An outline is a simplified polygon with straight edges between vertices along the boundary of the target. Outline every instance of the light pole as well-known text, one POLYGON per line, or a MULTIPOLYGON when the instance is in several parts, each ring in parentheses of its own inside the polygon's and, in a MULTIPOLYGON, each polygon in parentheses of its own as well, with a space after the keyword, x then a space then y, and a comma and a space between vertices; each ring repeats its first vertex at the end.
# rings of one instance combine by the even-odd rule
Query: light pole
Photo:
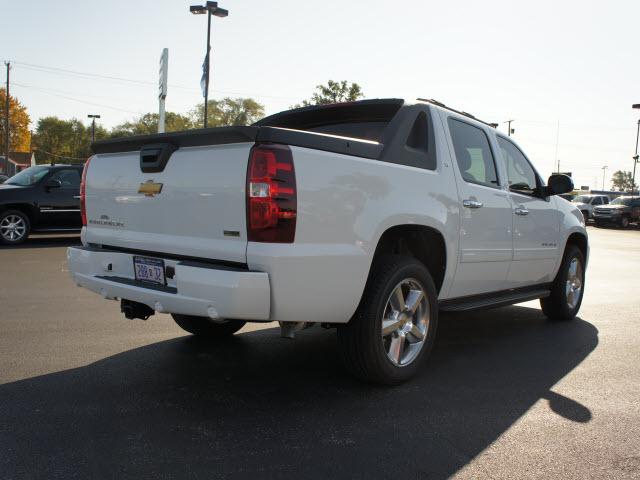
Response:
MULTIPOLYGON (((640 118, 637 123, 637 134, 636 141, 635 154, 633 158, 634 162, 632 178, 632 194, 633 196, 635 185, 635 178, 636 166, 638 162, 639 157, 638 152, 638 141, 640 137, 640 118)), ((632 107, 634 109, 640 109, 640 104, 633 104, 632 107)))
POLYGON ((603 177, 602 188, 603 192, 605 188, 605 181, 606 169, 609 167, 605 165, 605 166, 602 167, 603 173, 603 177))
POLYGON ((92 119, 92 143, 95 142, 95 119, 98 118, 99 120, 100 116, 100 115, 93 114, 89 114, 87 117, 92 119))
POLYGON ((205 60, 203 65, 204 75, 204 128, 207 128, 208 102, 209 75, 210 65, 210 52, 211 14, 223 18, 228 16, 228 10, 219 8, 216 1, 207 1, 205 5, 194 5, 190 6, 190 12, 197 15, 206 13, 208 17, 207 26, 207 40, 205 60))

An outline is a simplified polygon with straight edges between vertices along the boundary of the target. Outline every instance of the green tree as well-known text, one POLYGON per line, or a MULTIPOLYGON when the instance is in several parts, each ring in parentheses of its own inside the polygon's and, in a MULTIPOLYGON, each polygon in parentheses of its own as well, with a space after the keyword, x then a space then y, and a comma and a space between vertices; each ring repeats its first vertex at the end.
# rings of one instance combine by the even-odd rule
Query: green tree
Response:
MULTIPOLYGON (((88 158, 91 154, 90 146, 91 142, 91 126, 85 126, 79 119, 64 120, 54 116, 50 116, 39 119, 33 141, 37 163, 76 163, 88 158)), ((104 127, 96 125, 95 134, 96 140, 105 138, 109 135, 104 127)))
MULTIPOLYGON (((147 113, 132 121, 123 123, 114 127, 110 133, 109 137, 123 137, 137 135, 143 135, 156 134, 158 129, 159 113, 147 113)), ((182 114, 171 112, 166 112, 165 117, 165 131, 167 132, 188 130, 195 127, 190 117, 182 114)))
MULTIPOLYGON (((220 100, 208 100, 208 127, 231 126, 240 126, 253 124, 264 116, 264 106, 252 98, 233 98, 227 97, 220 100)), ((199 128, 203 126, 204 110, 204 103, 196 106, 190 113, 191 121, 199 128)))
MULTIPOLYGON (((30 119, 26 107, 21 104, 15 97, 10 95, 9 102, 9 111, 10 151, 21 152, 28 152, 30 145, 30 134, 29 129, 30 119)), ((5 151, 5 118, 6 92, 6 88, 0 88, 0 155, 4 155, 5 151)))
POLYGON ((355 101, 364 97, 361 86, 356 83, 349 83, 345 80, 339 81, 328 80, 327 85, 316 85, 316 91, 309 100, 303 100, 302 104, 295 105, 294 107, 318 105, 355 101))
POLYGON ((613 173, 611 181, 614 189, 616 189, 619 191, 632 191, 637 189, 637 185, 633 183, 632 172, 619 170, 613 173))

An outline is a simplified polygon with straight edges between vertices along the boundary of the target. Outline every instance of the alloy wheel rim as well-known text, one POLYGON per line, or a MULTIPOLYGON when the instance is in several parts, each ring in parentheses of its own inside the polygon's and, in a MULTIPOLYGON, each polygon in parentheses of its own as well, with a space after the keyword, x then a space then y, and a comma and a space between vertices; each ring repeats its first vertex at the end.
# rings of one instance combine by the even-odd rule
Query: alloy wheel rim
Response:
POLYGON ((572 309, 576 308, 577 305, 580 300, 583 286, 583 270, 582 265, 578 258, 573 258, 571 261, 569 266, 566 284, 566 298, 568 306, 572 309))
POLYGON ((0 222, 0 234, 5 240, 12 241, 16 241, 21 239, 25 235, 26 229, 26 224, 23 218, 17 215, 6 215, 0 222))
POLYGON ((416 279, 408 278, 398 283, 391 292, 386 303, 382 318, 381 334, 383 347, 389 360, 396 366, 401 367, 409 365, 417 358, 425 343, 430 321, 429 303, 424 289, 416 279))

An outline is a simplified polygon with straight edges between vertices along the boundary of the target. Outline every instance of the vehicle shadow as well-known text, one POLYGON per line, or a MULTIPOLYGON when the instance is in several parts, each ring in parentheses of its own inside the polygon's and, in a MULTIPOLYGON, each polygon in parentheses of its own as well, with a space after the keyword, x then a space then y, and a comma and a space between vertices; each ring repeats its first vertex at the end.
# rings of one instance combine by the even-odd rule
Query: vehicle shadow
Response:
POLYGON ((8 478, 281 478, 388 478, 446 478, 459 470, 513 425, 535 403, 544 398, 550 410, 574 422, 588 422, 592 418, 589 408, 550 390, 598 346, 598 329, 581 319, 566 323, 547 323, 537 308, 509 307, 492 311, 442 316, 439 338, 429 362, 414 381, 389 389, 356 382, 342 371, 333 330, 312 329, 301 332, 294 341, 280 339, 275 329, 246 333, 220 343, 207 343, 185 336, 121 353, 81 368, 49 374, 0 386, 0 443, 4 451, 0 466, 8 478))
POLYGON ((24 243, 17 245, 4 245, 0 244, 0 249, 8 250, 13 249, 47 248, 56 247, 64 247, 80 245, 81 243, 80 238, 80 234, 71 234, 65 233, 60 236, 56 236, 53 234, 39 235, 35 234, 30 236, 24 243))

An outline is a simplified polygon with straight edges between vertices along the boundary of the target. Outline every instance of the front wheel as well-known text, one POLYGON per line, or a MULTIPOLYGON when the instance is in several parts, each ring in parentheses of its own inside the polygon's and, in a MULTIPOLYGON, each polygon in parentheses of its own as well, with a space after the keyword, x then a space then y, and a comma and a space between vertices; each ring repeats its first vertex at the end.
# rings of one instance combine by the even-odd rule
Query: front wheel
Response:
POLYGON ((625 216, 624 216, 620 219, 619 224, 619 226, 624 229, 628 228, 629 226, 629 218, 625 216))
POLYGON ((0 243, 11 245, 15 245, 23 243, 28 237, 31 228, 29 219, 27 215, 21 211, 17 210, 8 210, 0 213, 0 243))
POLYGON ((393 255, 383 257, 375 262, 357 312, 348 324, 337 328, 340 351, 344 364, 351 373, 366 381, 385 384, 397 384, 407 380, 414 375, 428 355, 433 345, 436 333, 438 316, 437 293, 434 283, 427 269, 422 263, 411 257, 393 255))
POLYGON ((543 312, 547 317, 553 320, 571 320, 576 316, 580 308, 584 293, 585 277, 585 260, 581 250, 572 245, 567 248, 559 271, 552 285, 551 289, 550 296, 541 299, 540 301, 543 312))
POLYGON ((228 320, 219 322, 215 322, 206 317, 176 314, 172 314, 174 321, 184 330, 198 337, 214 339, 231 336, 245 325, 246 322, 238 320, 228 320))

